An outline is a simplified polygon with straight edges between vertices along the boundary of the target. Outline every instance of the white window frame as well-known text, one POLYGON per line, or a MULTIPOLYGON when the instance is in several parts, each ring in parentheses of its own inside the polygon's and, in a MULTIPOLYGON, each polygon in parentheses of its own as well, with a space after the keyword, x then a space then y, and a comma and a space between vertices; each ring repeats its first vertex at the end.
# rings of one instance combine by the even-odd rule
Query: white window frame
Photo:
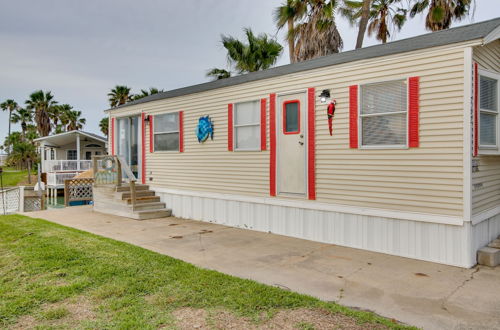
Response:
POLYGON ((262 114, 260 110, 260 100, 249 100, 247 101, 239 102, 233 104, 233 110, 232 108, 233 116, 233 151, 261 151, 261 127, 262 117, 261 119, 262 114), (255 126, 259 126, 258 142, 256 148, 237 148, 236 139, 237 133, 237 128, 244 127, 252 127, 255 126), (259 123, 255 123, 236 125, 236 111, 238 104, 251 103, 256 103, 259 115, 258 122, 259 123))
POLYGON ((477 137, 479 145, 479 154, 500 154, 499 148, 500 142, 500 73, 493 72, 481 69, 478 69, 478 80, 477 84, 478 90, 478 98, 477 102, 478 108, 478 128, 477 137), (481 93, 480 88, 480 77, 483 76, 493 79, 497 80, 497 112, 489 110, 482 110, 481 107, 480 97, 481 93), (481 112, 496 115, 496 145, 481 145, 481 119, 481 112))
POLYGON ((357 111, 358 117, 358 138, 359 144, 358 149, 409 149, 408 142, 409 113, 408 109, 409 107, 409 78, 399 78, 401 79, 396 79, 381 81, 377 81, 361 84, 358 85, 357 97, 358 101, 358 107, 357 111), (405 82, 406 86, 406 110, 397 112, 389 112, 373 114, 367 114, 363 115, 361 114, 362 102, 361 91, 363 87, 368 85, 377 84, 389 83, 391 82, 405 82), (406 140, 405 144, 399 145, 363 145, 362 124, 362 117, 367 117, 398 114, 401 114, 406 112, 406 128, 405 132, 406 140))
POLYGON ((163 113, 159 114, 154 114, 153 125, 153 152, 156 153, 179 153, 180 151, 180 119, 179 121, 180 115, 180 111, 176 111, 176 112, 163 113), (169 133, 177 133, 179 136, 179 143, 177 147, 177 150, 157 150, 155 146, 155 136, 158 135, 164 134, 168 134, 169 133), (160 116, 164 115, 168 115, 170 114, 177 114, 178 121, 177 130, 166 131, 156 132, 155 127, 157 123, 157 117, 160 116))

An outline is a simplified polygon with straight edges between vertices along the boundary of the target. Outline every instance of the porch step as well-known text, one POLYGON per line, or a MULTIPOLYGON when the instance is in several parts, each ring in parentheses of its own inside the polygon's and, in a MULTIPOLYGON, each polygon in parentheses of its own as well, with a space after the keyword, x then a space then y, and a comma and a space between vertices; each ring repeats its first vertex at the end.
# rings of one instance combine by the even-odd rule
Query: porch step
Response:
MULTIPOLYGON (((155 196, 155 192, 150 190, 138 190, 140 191, 136 191, 136 196, 137 198, 142 197, 155 196)), ((121 199, 123 200, 131 198, 131 192, 122 192, 121 195, 121 199)), ((119 192, 118 194, 120 194, 119 192)))
POLYGON ((135 211, 148 210, 162 209, 166 208, 166 204, 161 202, 153 202, 149 203, 144 203, 136 204, 135 209, 135 211))
POLYGON ((493 267, 500 265, 500 249, 493 248, 489 247, 482 247, 478 252, 477 258, 478 262, 478 264, 493 267))
MULTIPOLYGON (((116 188, 116 192, 130 192, 130 185, 126 184, 121 185, 123 186, 117 187, 116 188)), ((136 191, 145 190, 149 190, 149 185, 137 184, 136 185, 136 191)))
MULTIPOLYGON (((137 197, 136 200, 136 205, 139 204, 149 203, 154 202, 160 202, 160 197, 158 196, 146 196, 142 197, 137 197)), ((133 203, 132 202, 131 198, 124 199, 129 205, 133 203)))
POLYGON ((161 209, 144 210, 138 211, 134 211, 134 215, 136 215, 139 220, 153 219, 157 218, 170 217, 172 213, 170 209, 163 208, 161 209))

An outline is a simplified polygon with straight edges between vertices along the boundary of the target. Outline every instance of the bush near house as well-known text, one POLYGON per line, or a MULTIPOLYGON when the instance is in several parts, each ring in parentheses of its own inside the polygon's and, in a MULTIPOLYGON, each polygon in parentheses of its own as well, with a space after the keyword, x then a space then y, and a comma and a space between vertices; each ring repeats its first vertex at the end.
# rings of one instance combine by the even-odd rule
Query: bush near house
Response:
MULTIPOLYGON (((402 325, 368 312, 352 310, 334 303, 324 302, 311 297, 237 278, 214 271, 199 268, 179 260, 138 247, 58 225, 42 220, 18 215, 0 216, 0 317, 0 328, 16 327, 21 328, 41 327, 84 328, 125 328, 148 329, 164 327, 173 327, 183 322, 206 322, 207 327, 215 327, 222 322, 251 327, 265 325, 283 318, 283 313, 296 310, 299 315, 323 315, 336 323, 327 325, 360 329, 387 328, 407 328, 402 325), (216 319, 222 315, 224 320, 216 319)), ((295 321, 298 328, 312 328, 318 317, 312 317, 306 320, 295 321)))

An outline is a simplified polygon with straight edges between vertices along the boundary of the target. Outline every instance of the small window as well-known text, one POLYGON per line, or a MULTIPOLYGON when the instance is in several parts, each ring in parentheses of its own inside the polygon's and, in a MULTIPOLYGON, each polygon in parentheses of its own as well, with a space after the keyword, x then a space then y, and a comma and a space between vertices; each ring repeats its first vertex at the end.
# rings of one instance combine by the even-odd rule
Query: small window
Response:
POLYGON ((51 149, 50 152, 50 158, 51 160, 55 160, 55 153, 54 149, 51 149))
POLYGON ((253 101, 249 102, 244 102, 235 104, 234 111, 234 133, 235 131, 234 144, 235 150, 260 150, 260 138, 261 140, 260 131, 260 105, 259 101, 253 101))
POLYGON ((103 146, 96 144, 89 144, 84 147, 88 148, 100 148, 103 146))
POLYGON ((179 151, 179 113, 167 113, 169 114, 156 115, 154 118, 154 151, 179 151))
POLYGON ((498 112, 498 80, 486 75, 479 75, 479 106, 480 116, 479 120, 480 126, 479 143, 481 147, 488 148, 497 148, 497 134, 498 112))
POLYGON ((407 85, 406 81, 390 81, 392 82, 374 83, 360 86, 360 120, 361 146, 367 146, 400 147, 406 147, 407 143, 407 85))
POLYGON ((283 134, 296 134, 300 133, 300 100, 293 100, 284 102, 283 117, 283 134))
POLYGON ((67 160, 77 160, 77 151, 75 150, 67 150, 67 160))

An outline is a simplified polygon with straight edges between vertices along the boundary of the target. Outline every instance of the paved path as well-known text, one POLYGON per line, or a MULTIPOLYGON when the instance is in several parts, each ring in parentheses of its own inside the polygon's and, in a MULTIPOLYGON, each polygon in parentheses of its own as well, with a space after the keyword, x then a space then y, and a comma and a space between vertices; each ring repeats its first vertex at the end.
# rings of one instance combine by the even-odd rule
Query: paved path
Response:
POLYGON ((387 317, 428 329, 500 329, 500 268, 477 267, 472 269, 464 269, 349 248, 196 221, 174 218, 159 219, 140 221, 93 212, 90 206, 26 213, 29 215, 136 245, 192 263, 199 266, 281 287, 345 305, 373 311, 387 317))

